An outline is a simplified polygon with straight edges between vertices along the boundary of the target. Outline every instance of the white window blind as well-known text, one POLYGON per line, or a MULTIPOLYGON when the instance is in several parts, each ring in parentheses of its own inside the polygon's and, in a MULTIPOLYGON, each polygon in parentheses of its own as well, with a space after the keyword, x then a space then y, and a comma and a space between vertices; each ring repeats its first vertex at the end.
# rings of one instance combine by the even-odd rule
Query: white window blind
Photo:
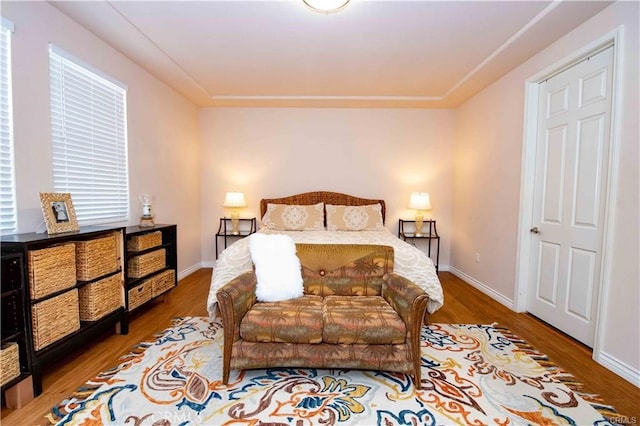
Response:
POLYGON ((12 102, 11 85, 11 34, 14 24, 2 17, 0 28, 0 142, 0 233, 5 234, 17 232, 17 224, 14 167, 13 138, 12 102))
POLYGON ((51 108, 54 188, 56 192, 70 192, 79 224, 86 225, 127 220, 129 207, 126 113, 126 87, 110 77, 78 60, 54 45, 50 45, 50 64, 51 108))

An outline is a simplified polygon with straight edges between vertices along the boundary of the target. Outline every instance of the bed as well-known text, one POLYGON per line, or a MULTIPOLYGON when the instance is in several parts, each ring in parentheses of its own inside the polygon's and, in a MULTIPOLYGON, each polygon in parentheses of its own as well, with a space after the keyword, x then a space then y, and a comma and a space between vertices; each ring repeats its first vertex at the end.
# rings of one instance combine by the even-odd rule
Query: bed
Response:
MULTIPOLYGON (((391 246, 394 250, 394 272, 412 281, 424 290, 430 296, 427 308, 428 313, 433 313, 443 305, 443 293, 433 262, 424 252, 396 237, 384 225, 386 208, 384 200, 361 198, 336 192, 316 191, 279 198, 263 199, 260 203, 262 224, 258 232, 270 234, 275 233, 289 235, 295 243, 338 244, 374 244, 391 246), (275 214, 285 211, 282 217, 288 216, 284 224, 275 214), (370 220, 365 224, 364 215, 370 220), (341 219, 350 216, 350 221, 341 219)), ((217 316, 217 303, 216 294, 219 289, 232 279, 253 268, 249 250, 249 238, 243 238, 232 244, 220 254, 213 272, 207 306, 210 317, 217 316)))

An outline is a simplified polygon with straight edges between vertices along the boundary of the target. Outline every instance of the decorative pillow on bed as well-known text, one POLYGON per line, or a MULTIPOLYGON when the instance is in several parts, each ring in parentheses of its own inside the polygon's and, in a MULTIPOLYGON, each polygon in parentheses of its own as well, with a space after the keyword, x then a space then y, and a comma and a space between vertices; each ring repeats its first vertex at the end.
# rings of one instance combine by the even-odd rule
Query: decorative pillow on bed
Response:
POLYGON ((327 224, 327 230, 332 231, 350 231, 373 230, 383 230, 384 228, 380 204, 376 204, 361 206, 348 206, 332 205, 326 204, 327 224))
POLYGON ((296 205, 274 204, 268 203, 266 212, 262 219, 262 225, 268 229, 279 230, 324 230, 324 203, 320 203, 313 205, 296 205))
POLYGON ((250 254, 255 267, 255 272, 257 277, 256 294, 256 300, 268 302, 280 301, 303 297, 303 282, 300 261, 296 254, 296 246, 290 236, 277 234, 271 235, 257 233, 250 236, 249 245, 250 254))

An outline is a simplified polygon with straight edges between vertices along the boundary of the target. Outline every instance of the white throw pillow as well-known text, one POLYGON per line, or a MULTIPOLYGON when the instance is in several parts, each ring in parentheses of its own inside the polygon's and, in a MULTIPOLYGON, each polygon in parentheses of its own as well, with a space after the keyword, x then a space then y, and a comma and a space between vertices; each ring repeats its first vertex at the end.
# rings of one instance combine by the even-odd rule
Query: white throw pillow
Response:
POLYGON ((303 296, 303 284, 300 261, 296 254, 296 247, 291 237, 277 234, 269 235, 257 233, 250 236, 249 247, 257 278, 256 297, 258 301, 271 302, 298 298, 303 296))

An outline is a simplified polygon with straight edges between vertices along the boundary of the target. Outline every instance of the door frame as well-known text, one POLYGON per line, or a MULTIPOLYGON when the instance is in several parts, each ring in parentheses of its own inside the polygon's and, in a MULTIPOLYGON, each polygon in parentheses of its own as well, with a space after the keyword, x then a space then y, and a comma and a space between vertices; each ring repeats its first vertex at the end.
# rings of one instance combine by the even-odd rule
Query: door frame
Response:
POLYGON ((602 253, 599 290, 597 296, 599 303, 593 318, 596 323, 592 358, 598 360, 605 327, 604 309, 607 305, 612 265, 611 255, 613 244, 613 229, 615 217, 616 183, 618 179, 619 145, 620 124, 619 119, 620 101, 619 90, 622 55, 622 38, 623 27, 620 26, 534 75, 525 81, 525 96, 523 130, 523 143, 521 165, 521 180, 516 265, 516 279, 514 295, 514 307, 517 312, 527 312, 527 295, 529 287, 529 270, 530 250, 532 237, 530 231, 533 221, 533 203, 538 117, 538 107, 539 83, 571 67, 585 58, 611 45, 613 46, 612 92, 610 138, 607 175, 603 177, 605 181, 605 207, 603 225, 602 253))

